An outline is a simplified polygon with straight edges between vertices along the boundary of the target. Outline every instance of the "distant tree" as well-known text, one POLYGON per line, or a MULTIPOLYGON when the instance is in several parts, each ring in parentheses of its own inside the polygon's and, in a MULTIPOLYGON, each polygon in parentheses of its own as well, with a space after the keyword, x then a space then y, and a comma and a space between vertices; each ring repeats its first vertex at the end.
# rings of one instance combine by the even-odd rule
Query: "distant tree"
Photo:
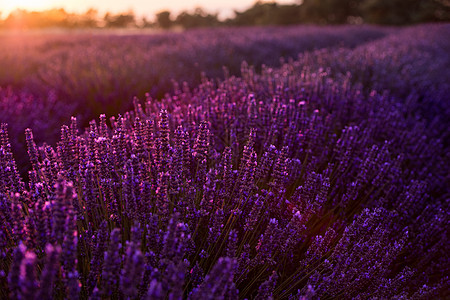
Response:
POLYGON ((181 26, 184 28, 207 27, 212 27, 216 26, 220 24, 217 14, 210 14, 206 12, 201 8, 196 8, 192 14, 186 11, 181 12, 177 17, 175 21, 176 24, 181 26))
POLYGON ((414 23, 440 21, 450 21, 450 1, 446 0, 411 0, 407 1, 403 0, 364 0, 361 5, 362 16, 367 23, 385 24, 394 25, 410 24, 414 23))
POLYGON ((369 23, 392 25, 403 25, 423 22, 446 21, 450 21, 450 0, 349 0, 304 0, 300 7, 302 21, 314 23, 335 24, 347 23, 353 19, 358 18, 364 20, 364 22, 369 23))
POLYGON ((155 27, 156 24, 155 23, 150 21, 145 17, 143 17, 141 21, 141 27, 144 28, 151 28, 155 27))
POLYGON ((232 23, 236 25, 267 25, 269 19, 270 21, 270 11, 276 7, 276 3, 264 3, 258 0, 254 5, 245 11, 241 12, 235 11, 235 17, 232 23))
POLYGON ((106 13, 104 17, 105 25, 105 27, 114 28, 119 28, 132 27, 136 25, 135 17, 134 12, 130 11, 129 12, 116 15, 111 15, 110 13, 106 13))
POLYGON ((252 25, 284 25, 295 24, 300 23, 300 14, 299 5, 280 5, 274 2, 267 2, 257 1, 253 6, 246 10, 242 12, 235 11, 235 17, 227 21, 228 24, 241 26, 243 25, 247 26, 252 25))
POLYGON ((433 8, 429 10, 434 12, 432 14, 434 19, 434 20, 439 21, 449 22, 450 20, 450 0, 436 0, 428 2, 427 1, 428 6, 433 6, 433 8))
POLYGON ((98 26, 99 17, 98 16, 98 10, 97 10, 93 8, 89 8, 84 14, 80 15, 80 22, 79 26, 82 27, 84 27, 93 28, 98 26))
MULTIPOLYGON (((335 24, 340 24, 347 23, 349 17, 356 17, 360 16, 359 3, 362 1, 356 0, 304 0, 300 8, 301 12, 301 17, 304 22, 316 23, 335 24)), ((406 3, 408 1, 402 0, 406 3)))
POLYGON ((273 17, 275 20, 275 24, 278 25, 288 25, 297 24, 301 22, 300 11, 300 6, 296 5, 277 5, 277 8, 273 17))
POLYGON ((173 22, 170 15, 171 15, 170 11, 162 11, 156 14, 156 24, 161 28, 166 29, 170 28, 173 24, 173 22))

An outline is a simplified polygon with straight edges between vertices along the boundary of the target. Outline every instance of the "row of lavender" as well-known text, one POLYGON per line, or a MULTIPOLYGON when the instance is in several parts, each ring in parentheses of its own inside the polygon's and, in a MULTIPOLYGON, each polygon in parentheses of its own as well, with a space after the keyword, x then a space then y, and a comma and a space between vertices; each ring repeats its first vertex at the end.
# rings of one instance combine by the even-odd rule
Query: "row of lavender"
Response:
POLYGON ((331 49, 324 49, 300 54, 296 66, 297 70, 301 70, 305 65, 313 69, 326 66, 329 72, 336 76, 351 72, 352 81, 362 84, 366 89, 389 90, 397 96, 404 99, 411 95, 417 99, 416 111, 430 121, 437 115, 448 116, 450 112, 446 101, 450 92, 450 58, 448 54, 450 47, 450 40, 441 37, 450 35, 450 25, 423 25, 404 29, 400 34, 393 34, 381 39, 361 45, 352 50, 344 49, 335 50, 331 49))
POLYGON ((167 33, 144 35, 138 34, 116 35, 112 33, 81 33, 70 35, 58 33, 28 33, 16 34, 0 33, 0 120, 9 124, 12 138, 11 142, 20 170, 27 170, 27 160, 23 133, 26 128, 34 128, 37 142, 57 143, 59 126, 75 114, 82 125, 101 114, 114 115, 132 108, 130 99, 135 95, 143 97, 147 91, 152 97, 161 97, 172 90, 172 80, 187 82, 191 87, 200 83, 202 70, 210 78, 223 77, 223 66, 227 66, 227 73, 237 75, 244 60, 256 66, 264 64, 271 66, 279 65, 279 57, 296 57, 298 53, 311 50, 338 46, 351 47, 382 37, 396 30, 374 27, 357 27, 345 26, 334 28, 311 26, 296 26, 284 28, 233 28, 193 30, 181 33, 167 33))
POLYGON ((172 79, 193 83, 199 80, 200 70, 206 70, 206 75, 214 77, 220 76, 223 64, 227 66, 226 74, 237 74, 241 61, 245 60, 257 66, 263 63, 267 66, 274 65, 279 56, 291 57, 302 52, 293 65, 300 72, 305 65, 314 70, 325 67, 328 74, 333 77, 346 76, 350 71, 352 83, 360 82, 366 90, 374 89, 380 91, 387 89, 404 99, 412 93, 419 101, 418 109, 425 107, 429 118, 442 113, 445 108, 438 101, 450 93, 448 81, 450 71, 448 56, 449 42, 441 37, 449 34, 448 26, 423 25, 399 30, 370 27, 342 27, 338 28, 294 27, 287 29, 264 29, 250 28, 236 32, 231 29, 191 31, 187 35, 173 34, 146 36, 89 36, 83 35, 68 37, 58 35, 2 36, 0 46, 0 83, 11 84, 16 88, 0 88, 0 120, 10 125, 12 144, 20 170, 26 170, 27 162, 23 132, 28 127, 35 129, 37 141, 54 144, 57 140, 59 126, 72 115, 76 115, 83 125, 101 113, 114 115, 131 107, 128 100, 133 95, 142 95, 149 89, 152 96, 172 90, 172 79), (353 50, 346 48, 332 49, 340 40, 344 47, 357 47, 353 50), (437 98, 433 104, 419 102, 420 100, 437 98), (367 44, 367 42, 389 33, 388 37, 367 44), (322 50, 301 52, 313 48, 322 48, 322 50))
MULTIPOLYGON (((1 297, 21 298, 160 299, 201 298, 215 299, 274 298, 311 299, 351 298, 444 299, 449 288, 448 196, 448 122, 443 118, 450 104, 443 96, 444 83, 433 81, 434 88, 418 97, 416 89, 400 99, 395 91, 378 93, 366 85, 351 84, 356 80, 350 75, 336 76, 333 69, 314 71, 315 65, 300 67, 298 62, 290 62, 277 69, 263 68, 260 75, 246 64, 242 64, 241 77, 229 77, 219 83, 206 79, 193 91, 175 87, 173 94, 158 102, 149 97, 142 103, 134 101, 134 110, 108 120, 103 114, 82 133, 75 118, 61 129, 61 139, 56 147, 35 145, 31 129, 25 133, 32 170, 27 184, 20 178, 9 143, 6 125, 2 125, 0 133, 1 253, 1 297), (440 105, 444 109, 434 118, 416 112, 421 103, 440 105)), ((427 40, 438 48, 444 46, 432 37, 427 40)), ((424 73, 421 79, 431 81, 432 77, 424 73)))

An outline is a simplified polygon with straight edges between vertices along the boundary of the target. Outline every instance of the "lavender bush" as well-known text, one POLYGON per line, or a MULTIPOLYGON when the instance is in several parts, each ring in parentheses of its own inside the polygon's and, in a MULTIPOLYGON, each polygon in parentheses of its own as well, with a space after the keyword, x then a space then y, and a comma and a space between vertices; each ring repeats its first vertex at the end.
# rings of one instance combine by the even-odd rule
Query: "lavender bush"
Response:
MULTIPOLYGON (((326 65, 306 64, 301 56, 298 61, 285 62, 280 68, 262 67, 260 73, 244 61, 239 77, 229 76, 220 81, 204 77, 196 89, 178 88, 159 101, 134 98, 134 109, 110 118, 103 114, 83 131, 76 116, 61 128, 61 137, 55 146, 36 144, 32 129, 25 132, 30 169, 27 182, 22 179, 13 156, 6 124, 2 124, 0 132, 0 188, 1 298, 22 299, 406 299, 446 299, 449 289, 448 234, 449 176, 448 119, 443 118, 449 107, 445 84, 431 75, 421 74, 433 87, 422 98, 399 91, 375 90, 376 82, 369 84, 351 75, 358 70, 339 73, 326 65), (422 102, 440 104, 444 109, 434 118, 416 111, 422 102)), ((446 44, 431 37, 429 41, 444 54, 446 44)), ((446 25, 435 28, 445 31, 446 25)))

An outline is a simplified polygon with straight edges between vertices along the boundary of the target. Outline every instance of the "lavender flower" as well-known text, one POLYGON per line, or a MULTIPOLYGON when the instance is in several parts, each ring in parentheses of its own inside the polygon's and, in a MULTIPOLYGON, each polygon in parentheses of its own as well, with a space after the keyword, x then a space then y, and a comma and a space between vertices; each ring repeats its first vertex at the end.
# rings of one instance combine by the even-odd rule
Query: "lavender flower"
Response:
POLYGON ((19 292, 21 288, 20 283, 21 270, 22 260, 23 260, 25 256, 26 248, 23 244, 19 244, 19 245, 14 251, 12 263, 8 276, 8 282, 10 293, 11 300, 12 299, 19 299, 19 292))
POLYGON ((224 299, 224 297, 229 291, 231 289, 235 288, 233 284, 233 270, 236 264, 236 260, 231 258, 220 258, 216 264, 208 274, 202 284, 192 292, 189 299, 198 299, 204 297, 208 299, 224 299))
POLYGON ((136 297, 138 293, 138 289, 137 288, 143 274, 144 268, 144 258, 140 250, 136 246, 132 241, 128 246, 126 252, 125 251, 126 257, 124 263, 124 267, 120 279, 120 287, 125 297, 132 299, 136 297))
POLYGON ((36 273, 36 255, 31 252, 27 252, 23 260, 22 260, 20 280, 19 279, 20 288, 19 299, 35 299, 38 289, 38 285, 36 273))
POLYGON ((273 290, 276 284, 277 278, 278 280, 278 275, 274 271, 271 276, 264 283, 260 285, 258 292, 258 293, 255 298, 256 299, 274 299, 273 294, 273 290))
POLYGON ((36 299, 51 299, 53 291, 55 280, 57 276, 59 267, 59 257, 61 253, 61 246, 54 246, 50 244, 47 244, 45 250, 47 256, 46 263, 42 272, 40 279, 40 289, 37 295, 36 299))
POLYGON ((101 295, 104 297, 110 297, 116 293, 117 288, 119 280, 120 267, 121 261, 120 251, 121 247, 121 241, 120 230, 116 227, 111 233, 110 241, 108 249, 104 254, 104 262, 102 272, 102 286, 101 295))

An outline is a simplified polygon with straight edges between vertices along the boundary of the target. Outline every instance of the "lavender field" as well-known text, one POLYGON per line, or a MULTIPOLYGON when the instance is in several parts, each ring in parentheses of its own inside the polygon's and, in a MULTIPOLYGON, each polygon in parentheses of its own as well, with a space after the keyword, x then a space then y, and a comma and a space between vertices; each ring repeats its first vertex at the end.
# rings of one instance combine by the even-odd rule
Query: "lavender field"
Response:
POLYGON ((450 38, 449 24, 395 28, 366 26, 200 29, 181 33, 127 34, 84 32, 68 35, 57 33, 0 33, 0 299, 395 299, 448 299, 450 295, 449 229, 450 179, 450 38))

